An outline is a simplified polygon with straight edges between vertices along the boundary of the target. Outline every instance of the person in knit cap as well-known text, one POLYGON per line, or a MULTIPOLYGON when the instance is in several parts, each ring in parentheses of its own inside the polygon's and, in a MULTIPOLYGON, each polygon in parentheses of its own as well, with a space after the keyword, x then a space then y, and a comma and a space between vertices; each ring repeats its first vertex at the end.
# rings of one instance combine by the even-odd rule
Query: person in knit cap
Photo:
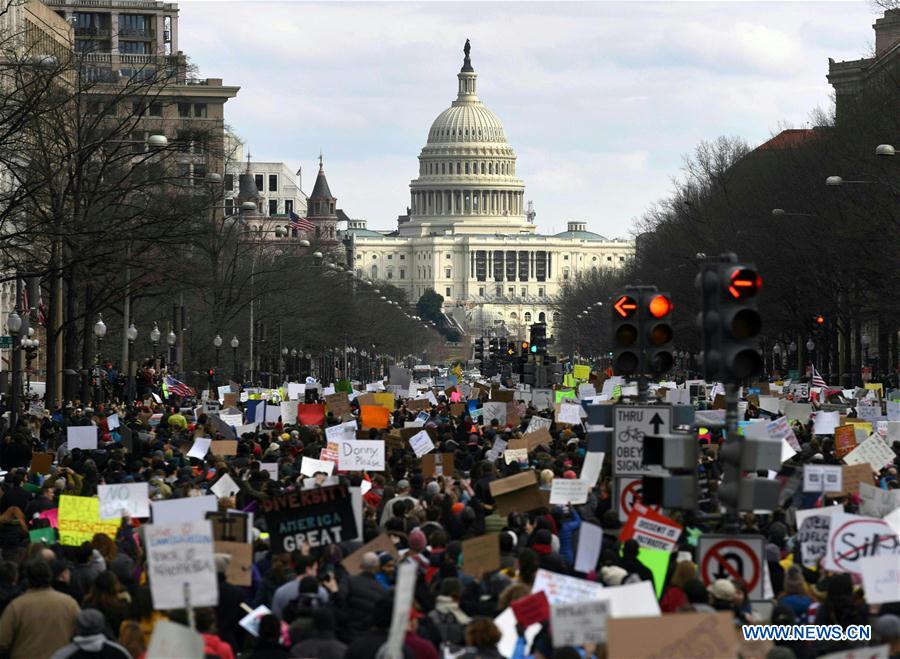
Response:
POLYGON ((427 554, 427 539, 422 529, 417 527, 408 534, 408 551, 404 559, 415 561, 421 569, 427 569, 430 564, 430 560, 427 554))

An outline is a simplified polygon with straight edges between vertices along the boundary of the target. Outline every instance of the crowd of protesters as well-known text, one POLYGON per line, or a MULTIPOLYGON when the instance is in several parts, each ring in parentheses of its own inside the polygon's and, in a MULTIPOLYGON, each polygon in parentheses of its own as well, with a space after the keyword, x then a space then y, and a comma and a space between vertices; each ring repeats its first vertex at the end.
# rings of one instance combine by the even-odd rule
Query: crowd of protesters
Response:
MULTIPOLYGON (((550 441, 530 452, 527 464, 487 455, 497 439, 520 438, 533 415, 553 419, 553 411, 522 403, 520 420, 513 426, 453 413, 445 392, 425 411, 440 453, 454 454, 455 473, 428 477, 409 447, 390 450, 383 473, 341 473, 338 478, 352 485, 371 482, 363 498, 363 542, 388 533, 397 553, 365 553, 356 574, 348 573, 341 561, 363 544, 354 541, 273 553, 262 514, 255 519, 251 586, 234 586, 226 578, 230 556, 216 553, 219 593, 218 606, 193 610, 154 610, 143 549, 141 520, 124 518, 115 537, 99 533, 79 547, 30 541, 29 531, 48 525, 41 513, 56 508, 60 495, 96 496, 98 485, 147 481, 152 500, 202 495, 228 473, 241 490, 218 501, 221 509, 253 510, 268 498, 311 485, 299 472, 302 457, 318 458, 326 446, 325 427, 345 421, 329 413, 323 426, 265 425, 239 438, 236 456, 186 457, 195 436, 220 437, 206 413, 193 414, 194 402, 148 395, 163 393, 147 382, 146 398, 133 404, 117 402, 92 407, 77 401, 36 416, 25 414, 2 434, 0 468, 4 473, 0 503, 0 656, 12 659, 145 657, 155 624, 162 619, 192 625, 203 636, 205 657, 266 659, 283 657, 358 658, 383 656, 392 618, 395 579, 400 564, 412 562, 417 570, 414 598, 402 649, 403 657, 426 659, 442 656, 499 657, 502 632, 494 620, 514 601, 530 594, 539 569, 578 577, 613 587, 655 578, 640 559, 636 540, 620 541, 621 520, 615 506, 609 458, 585 505, 552 506, 500 515, 491 493, 490 482, 532 468, 545 489, 556 479, 577 478, 586 457, 587 440, 583 426, 550 424, 550 441), (462 541, 487 534, 498 534, 502 568, 475 578, 461 570, 462 541), (586 520, 603 528, 602 548, 594 571, 574 573, 575 551, 581 526, 586 520), (68 449, 66 428, 90 424, 98 426, 98 450, 68 449), (238 622, 260 604, 269 608, 254 636, 238 622), (54 452, 51 474, 41 475, 30 469, 34 453, 54 452), (120 429, 109 430, 107 417, 114 412, 132 433, 131 451, 123 447, 120 429), (261 462, 278 464, 278 479, 260 467, 261 462)), ((710 495, 696 511, 665 511, 685 528, 669 564, 658 602, 662 613, 729 611, 736 623, 873 625, 872 645, 889 645, 888 657, 900 657, 900 601, 869 606, 858 578, 802 564, 794 519, 787 508, 799 502, 795 496, 773 513, 742 514, 739 534, 763 535, 772 592, 767 613, 761 613, 748 601, 745 583, 722 578, 705 585, 698 570, 696 534, 720 532, 716 488, 721 472, 716 452, 722 434, 713 430, 704 439, 700 471, 706 474, 710 495)), ((521 627, 511 657, 606 657, 604 644, 555 648, 548 619, 527 642, 521 627)), ((809 425, 793 423, 802 450, 783 465, 780 475, 788 479, 806 464, 839 464, 831 437, 813 435, 809 425)), ((781 641, 767 645, 762 655, 773 659, 806 658, 868 644, 848 641, 781 641)), ((887 489, 897 489, 899 457, 872 475, 871 484, 887 489)), ((399 396, 390 424, 399 429, 422 413, 399 396)), ((857 511, 858 498, 843 494, 808 505, 842 504, 847 512, 857 511)), ((371 429, 370 438, 382 438, 387 431, 371 429)), ((762 413, 750 404, 747 419, 762 413)), ((891 449, 900 457, 900 442, 891 449)))

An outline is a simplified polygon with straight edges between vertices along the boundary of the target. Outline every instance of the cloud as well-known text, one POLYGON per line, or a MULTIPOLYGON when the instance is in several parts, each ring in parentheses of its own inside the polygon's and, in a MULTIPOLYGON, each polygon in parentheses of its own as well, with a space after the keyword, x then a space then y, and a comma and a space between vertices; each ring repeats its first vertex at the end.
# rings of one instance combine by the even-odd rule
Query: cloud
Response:
POLYGON ((865 3, 538 3, 341 3, 193 2, 180 4, 179 45, 206 74, 242 86, 239 96, 226 104, 226 117, 260 158, 304 163, 310 172, 320 148, 324 149, 330 185, 344 210, 378 228, 391 228, 408 203, 408 182, 418 174, 417 158, 433 119, 454 100, 463 39, 470 38, 480 97, 503 121, 526 186, 526 198, 535 200, 540 228, 563 230, 566 218, 586 220, 594 231, 613 236, 628 235, 631 220, 668 191, 684 155, 701 140, 736 134, 755 144, 765 140, 781 121, 802 125, 813 108, 828 105, 827 58, 854 59, 866 55, 873 17, 865 3))

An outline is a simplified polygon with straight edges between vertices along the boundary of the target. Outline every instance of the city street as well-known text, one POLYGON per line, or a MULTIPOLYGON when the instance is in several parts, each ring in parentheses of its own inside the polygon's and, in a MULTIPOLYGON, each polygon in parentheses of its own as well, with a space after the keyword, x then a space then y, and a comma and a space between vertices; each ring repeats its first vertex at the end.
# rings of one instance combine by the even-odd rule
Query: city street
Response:
POLYGON ((155 0, 0 0, 0 659, 648 659, 659 657, 734 659, 900 659, 900 114, 900 6, 895 1, 650 3, 166 2, 155 0))

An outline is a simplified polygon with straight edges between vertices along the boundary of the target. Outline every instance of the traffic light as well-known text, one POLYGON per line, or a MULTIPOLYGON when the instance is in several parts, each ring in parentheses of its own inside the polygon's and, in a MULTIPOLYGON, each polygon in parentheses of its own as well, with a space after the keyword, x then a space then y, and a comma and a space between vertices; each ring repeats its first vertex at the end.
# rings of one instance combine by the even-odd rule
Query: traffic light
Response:
POLYGON ((674 333, 671 323, 671 315, 673 308, 670 295, 666 293, 651 293, 643 295, 642 304, 645 311, 646 353, 645 363, 648 371, 654 375, 658 376, 670 370, 674 365, 674 355, 672 342, 674 333))
POLYGON ((696 475, 698 455, 698 444, 693 432, 671 432, 671 433, 645 436, 641 462, 645 465, 659 465, 671 472, 657 476, 644 476, 642 480, 642 502, 648 505, 659 505, 667 508, 688 509, 696 508, 698 489, 696 475))
POLYGON ((702 333, 703 352, 702 358, 705 380, 737 383, 762 371, 763 363, 757 345, 762 322, 756 304, 756 297, 761 288, 762 282, 760 275, 751 264, 738 264, 736 254, 725 254, 718 263, 705 263, 696 281, 701 294, 701 311, 697 321, 702 333))
POLYGON ((506 348, 506 357, 508 360, 516 356, 516 343, 513 341, 508 341, 506 348))
POLYGON ((527 356, 529 352, 530 344, 528 341, 522 341, 520 344, 520 355, 523 356, 527 356))
POLYGON ((537 363, 533 362, 528 362, 523 365, 523 371, 522 382, 532 386, 536 386, 536 375, 537 363))
POLYGON ((614 345, 613 369, 617 375, 632 375, 642 372, 642 353, 639 334, 639 293, 632 293, 628 292, 617 296, 612 306, 612 330, 614 345))
POLYGON ((474 360, 479 362, 483 362, 484 358, 484 338, 477 338, 474 343, 474 360))
POLYGON ((531 326, 531 334, 530 349, 532 354, 541 355, 547 355, 546 323, 536 323, 531 326))
POLYGON ((776 471, 781 469, 781 441, 774 441, 768 437, 759 437, 745 436, 739 440, 727 441, 722 444, 719 451, 719 456, 725 467, 725 477, 718 490, 718 498, 725 506, 738 511, 773 510, 778 507, 781 485, 778 480, 766 478, 746 478, 743 472, 776 471), (735 475, 729 478, 729 472, 735 475))

